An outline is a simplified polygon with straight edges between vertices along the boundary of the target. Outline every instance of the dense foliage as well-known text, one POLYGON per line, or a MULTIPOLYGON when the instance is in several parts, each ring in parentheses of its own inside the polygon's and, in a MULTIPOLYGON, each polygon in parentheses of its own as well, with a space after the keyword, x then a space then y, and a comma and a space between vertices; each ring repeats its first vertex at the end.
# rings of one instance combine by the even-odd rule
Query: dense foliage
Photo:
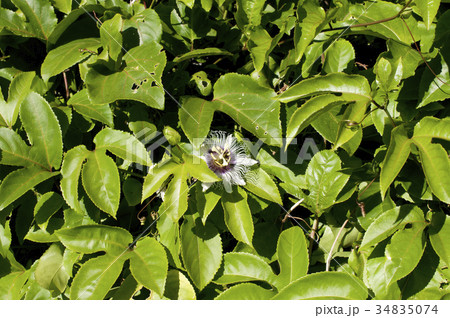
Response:
MULTIPOLYGON (((171 0, 167 1, 75 0, 0 0, 0 299, 449 299, 450 259, 450 163, 449 159, 450 123, 449 115, 450 15, 448 0, 371 1, 353 0, 171 0), (250 171, 229 189, 199 156, 210 131, 224 131, 248 149, 242 160, 250 171)), ((226 164, 233 154, 217 147, 209 155, 226 164)))

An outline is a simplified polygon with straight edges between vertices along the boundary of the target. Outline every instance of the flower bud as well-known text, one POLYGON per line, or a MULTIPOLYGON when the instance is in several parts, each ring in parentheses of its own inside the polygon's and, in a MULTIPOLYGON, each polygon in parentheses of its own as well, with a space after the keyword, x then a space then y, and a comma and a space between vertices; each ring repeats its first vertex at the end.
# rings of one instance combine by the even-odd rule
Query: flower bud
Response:
POLYGON ((181 138, 180 134, 174 129, 168 126, 165 126, 163 130, 163 133, 170 145, 174 146, 178 144, 180 142, 181 138))

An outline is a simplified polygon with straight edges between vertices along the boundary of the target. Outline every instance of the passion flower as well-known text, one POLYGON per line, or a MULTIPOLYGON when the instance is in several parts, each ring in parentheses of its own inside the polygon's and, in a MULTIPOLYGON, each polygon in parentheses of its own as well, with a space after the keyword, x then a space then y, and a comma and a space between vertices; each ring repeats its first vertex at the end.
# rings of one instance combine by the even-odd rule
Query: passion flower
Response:
MULTIPOLYGON (((222 131, 215 131, 210 133, 210 137, 206 139, 201 148, 203 152, 202 160, 203 158, 208 166, 218 177, 222 179, 223 186, 228 193, 232 193, 232 185, 245 185, 249 175, 250 167, 258 163, 258 161, 250 158, 247 154, 245 146, 237 141, 235 137, 222 131)), ((203 191, 205 191, 214 183, 202 183, 203 191)))

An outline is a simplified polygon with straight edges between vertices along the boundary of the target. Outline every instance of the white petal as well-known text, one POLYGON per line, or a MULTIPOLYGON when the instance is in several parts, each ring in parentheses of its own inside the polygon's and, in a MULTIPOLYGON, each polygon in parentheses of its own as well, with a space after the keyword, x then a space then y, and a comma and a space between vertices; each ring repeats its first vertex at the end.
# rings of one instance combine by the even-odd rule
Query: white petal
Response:
POLYGON ((224 179, 223 182, 224 187, 227 193, 232 193, 232 185, 229 180, 224 179))
POLYGON ((231 184, 244 185, 246 184, 242 177, 244 175, 240 173, 240 172, 236 170, 234 170, 227 172, 224 176, 223 174, 223 178, 230 182, 231 184))
POLYGON ((242 179, 240 175, 236 175, 233 179, 233 181, 235 184, 243 186, 246 185, 246 181, 245 183, 244 179, 242 179))
POLYGON ((258 163, 258 161, 247 157, 238 157, 236 161, 236 164, 241 165, 248 166, 252 166, 258 163))
POLYGON ((222 146, 227 149, 231 149, 234 143, 234 139, 233 135, 228 135, 223 145, 222 146))
POLYGON ((214 184, 211 182, 202 182, 202 191, 205 192, 214 184))

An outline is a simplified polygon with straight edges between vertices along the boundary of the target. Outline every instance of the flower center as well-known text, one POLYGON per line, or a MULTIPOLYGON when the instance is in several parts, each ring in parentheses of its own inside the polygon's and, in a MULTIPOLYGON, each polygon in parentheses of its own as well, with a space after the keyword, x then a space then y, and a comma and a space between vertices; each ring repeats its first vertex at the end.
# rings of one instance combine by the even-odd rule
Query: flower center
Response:
POLYGON ((223 168, 227 167, 230 163, 231 159, 231 154, 229 149, 225 149, 219 146, 214 146, 208 151, 212 159, 214 165, 219 168, 223 168))

